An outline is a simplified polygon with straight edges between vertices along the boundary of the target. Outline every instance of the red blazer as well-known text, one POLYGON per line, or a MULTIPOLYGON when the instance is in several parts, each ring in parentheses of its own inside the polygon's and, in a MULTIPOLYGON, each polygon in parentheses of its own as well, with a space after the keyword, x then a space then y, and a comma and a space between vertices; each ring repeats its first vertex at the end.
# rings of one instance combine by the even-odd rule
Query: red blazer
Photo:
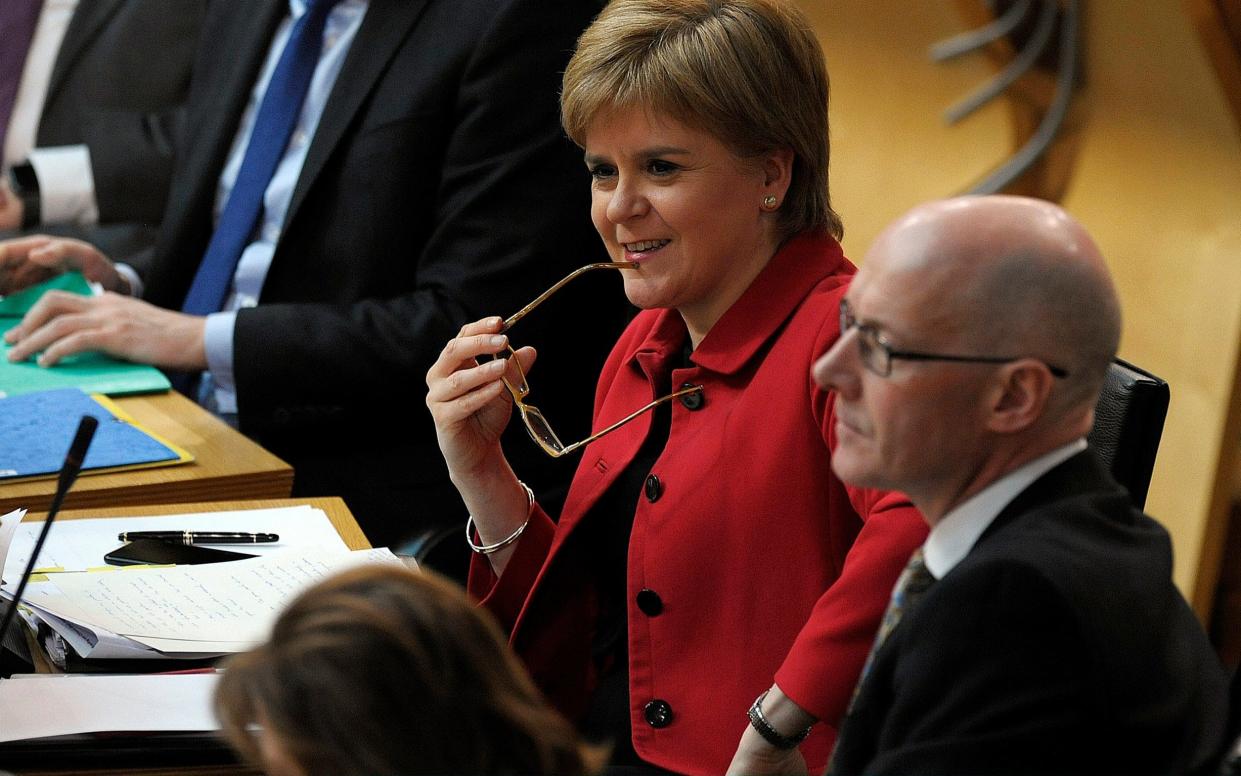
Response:
MULTIPOLYGON (((703 403, 695 409, 676 401, 667 445, 651 471, 660 481, 659 498, 639 497, 628 552, 628 624, 631 721, 635 751, 651 763, 689 775, 723 773, 747 724, 745 712, 756 696, 775 682, 801 706, 825 721, 801 747, 813 772, 824 765, 895 580, 927 530, 922 518, 903 496, 847 487, 829 469, 833 432, 832 396, 814 385, 809 366, 838 337, 838 305, 854 269, 831 238, 802 236, 787 243, 692 353, 693 368, 672 370, 672 385, 703 384, 703 403)), ((558 525, 537 509, 502 578, 497 581, 485 560, 476 557, 469 586, 512 632, 512 643, 547 696, 571 718, 583 711, 595 680, 590 650, 596 606, 589 553, 569 541, 592 507, 637 453, 651 425, 649 413, 585 448, 558 525)), ((597 429, 654 399, 658 376, 676 362, 688 333, 674 310, 648 310, 638 315, 614 347, 601 375, 595 405, 597 429)))

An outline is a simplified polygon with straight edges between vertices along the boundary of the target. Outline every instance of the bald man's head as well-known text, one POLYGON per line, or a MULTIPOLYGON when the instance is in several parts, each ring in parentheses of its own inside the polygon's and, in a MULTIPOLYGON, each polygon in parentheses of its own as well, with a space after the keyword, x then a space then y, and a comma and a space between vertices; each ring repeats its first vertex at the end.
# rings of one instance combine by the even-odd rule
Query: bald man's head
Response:
POLYGON ((1119 303, 1100 252, 1083 227, 1059 206, 1040 200, 1011 196, 959 197, 918 206, 885 230, 876 241, 863 265, 867 274, 879 271, 915 275, 926 326, 953 340, 970 353, 1035 357, 1069 372, 1054 398, 1051 409, 1094 405, 1108 367, 1118 348, 1121 325, 1119 303))

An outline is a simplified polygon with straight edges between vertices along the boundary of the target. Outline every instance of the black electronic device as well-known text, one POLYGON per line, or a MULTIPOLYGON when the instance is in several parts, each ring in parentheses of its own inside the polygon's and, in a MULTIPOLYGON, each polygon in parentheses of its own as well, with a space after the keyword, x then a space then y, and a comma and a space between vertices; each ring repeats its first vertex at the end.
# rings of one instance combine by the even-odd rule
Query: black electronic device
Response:
POLYGON ((254 555, 223 550, 197 545, 189 545, 164 541, 156 539, 136 539, 108 553, 103 557, 107 564, 120 566, 144 564, 155 565, 212 563, 238 560, 255 557, 254 555))

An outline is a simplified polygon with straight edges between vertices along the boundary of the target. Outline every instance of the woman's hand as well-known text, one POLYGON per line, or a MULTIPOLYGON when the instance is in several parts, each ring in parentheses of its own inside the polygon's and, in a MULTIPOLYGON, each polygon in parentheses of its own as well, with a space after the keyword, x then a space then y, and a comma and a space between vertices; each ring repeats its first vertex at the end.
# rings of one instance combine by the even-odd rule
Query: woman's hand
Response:
MULTIPOLYGON (((513 385, 520 381, 516 369, 503 358, 479 363, 479 356, 503 353, 508 343, 507 337, 501 334, 502 318, 492 317, 464 325, 454 339, 449 341, 427 374, 427 403, 435 424, 438 442, 454 481, 461 487, 490 472, 495 472, 502 456, 499 439, 511 416, 513 401, 502 379, 507 374, 513 385)), ((535 359, 534 349, 527 347, 516 352, 524 370, 529 370, 535 359)))

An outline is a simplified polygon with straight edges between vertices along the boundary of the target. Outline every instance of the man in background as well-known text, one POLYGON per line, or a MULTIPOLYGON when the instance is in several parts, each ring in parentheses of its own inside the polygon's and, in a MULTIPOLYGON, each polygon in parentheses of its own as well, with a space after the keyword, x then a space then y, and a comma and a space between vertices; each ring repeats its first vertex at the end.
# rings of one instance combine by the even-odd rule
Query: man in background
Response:
POLYGON ((1054 204, 1014 196, 952 199, 917 208, 888 228, 872 246, 841 307, 842 338, 814 365, 814 379, 837 392, 838 444, 832 467, 848 483, 906 491, 932 528, 902 576, 839 736, 831 774, 1194 773, 1207 769, 1222 743, 1227 707, 1224 674, 1196 619, 1171 581, 1172 559, 1168 533, 1140 512, 1086 448, 1093 410, 1121 333, 1120 309, 1106 266, 1085 229, 1054 204))
MULTIPOLYGON (((98 350, 180 372, 181 388, 295 467, 295 495, 343 495, 373 544, 398 544, 425 527, 464 522, 464 508, 448 478, 421 395, 423 376, 442 346, 467 320, 512 313, 570 270, 605 256, 589 220, 589 178, 580 154, 559 128, 557 95, 561 73, 579 35, 601 4, 574 0, 258 0, 211 6, 194 72, 187 131, 155 251, 128 259, 132 270, 79 241, 0 243, 0 267, 8 263, 10 283, 21 284, 42 273, 73 267, 115 292, 92 298, 48 292, 9 337, 12 358, 38 357, 46 365, 79 350, 98 350)), ((524 323, 512 336, 544 348, 531 399, 585 437, 595 376, 625 317, 618 277, 594 279, 524 323)), ((551 498, 568 481, 572 465, 556 465, 524 438, 513 440, 524 478, 551 498)))
POLYGON ((123 254, 152 244, 165 203, 173 162, 174 137, 189 86, 191 65, 206 5, 205 0, 3 0, 0 11, 0 240, 35 230, 88 238, 108 252, 123 254))

